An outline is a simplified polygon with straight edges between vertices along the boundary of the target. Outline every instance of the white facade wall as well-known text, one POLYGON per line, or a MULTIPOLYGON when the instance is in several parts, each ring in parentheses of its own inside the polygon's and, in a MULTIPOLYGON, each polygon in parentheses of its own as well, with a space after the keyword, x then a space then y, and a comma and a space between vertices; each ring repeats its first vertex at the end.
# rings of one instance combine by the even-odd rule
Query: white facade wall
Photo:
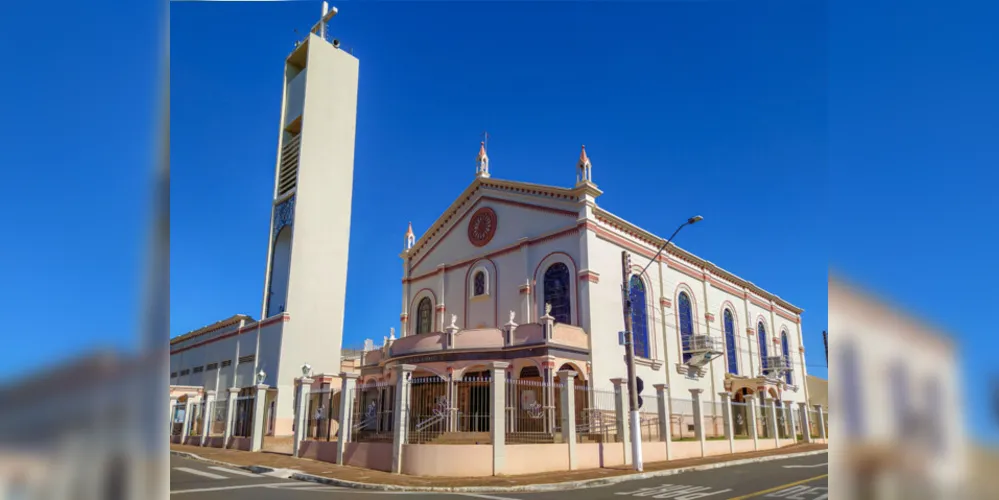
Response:
MULTIPOLYGON (((424 297, 432 297, 435 307, 433 332, 449 326, 451 314, 456 314, 458 328, 503 327, 513 309, 518 324, 537 322, 543 310, 543 278, 546 268, 556 262, 566 263, 571 275, 572 324, 583 327, 590 337, 592 387, 610 389, 610 379, 627 376, 623 347, 618 344, 618 332, 624 329, 621 291, 621 250, 629 250, 635 273, 647 264, 657 248, 599 220, 585 203, 506 193, 483 186, 477 193, 474 186, 460 196, 467 204, 436 232, 440 233, 411 258, 410 281, 404 285, 404 314, 408 314, 406 333, 416 332, 418 302, 424 297), (497 213, 497 230, 492 240, 480 249, 469 242, 467 231, 469 216, 484 206, 497 213), (488 273, 487 297, 472 298, 472 278, 480 267, 488 273), (520 293, 524 284, 534 284, 530 295, 520 293), (443 302, 445 311, 435 309, 443 302)), ((637 376, 644 380, 644 394, 654 392, 653 383, 667 383, 673 390, 673 397, 688 398, 691 387, 704 389, 704 401, 718 400, 727 368, 725 355, 713 360, 701 379, 689 380, 681 360, 681 342, 675 309, 679 292, 686 291, 692 301, 694 334, 709 334, 723 341, 723 309, 730 308, 734 317, 739 375, 754 376, 761 374, 755 324, 761 320, 766 327, 769 355, 778 355, 781 346, 773 343, 783 329, 787 332, 791 359, 795 366, 791 382, 799 387, 782 395, 792 402, 806 402, 804 360, 797 314, 786 310, 783 315, 772 310, 772 302, 714 274, 705 280, 705 270, 671 256, 669 264, 656 261, 644 274, 650 353, 649 358, 637 360, 637 376), (710 322, 704 313, 714 315, 710 322)))
MULTIPOLYGON (((210 334, 191 338, 186 341, 171 346, 170 365, 170 372, 179 374, 169 380, 171 385, 185 385, 203 387, 221 392, 231 387, 244 388, 254 384, 254 361, 239 364, 237 369, 237 359, 255 354, 257 332, 255 323, 245 326, 240 335, 232 335, 238 330, 234 327, 210 334), (192 372, 195 367, 203 367, 218 362, 219 368, 198 373, 192 372), (230 366, 222 367, 223 361, 231 361, 230 366), (183 370, 189 370, 188 375, 179 375, 183 370)), ((271 385, 278 379, 278 357, 280 350, 282 327, 282 321, 265 324, 260 330, 260 350, 258 370, 262 369, 267 374, 264 383, 271 385)))

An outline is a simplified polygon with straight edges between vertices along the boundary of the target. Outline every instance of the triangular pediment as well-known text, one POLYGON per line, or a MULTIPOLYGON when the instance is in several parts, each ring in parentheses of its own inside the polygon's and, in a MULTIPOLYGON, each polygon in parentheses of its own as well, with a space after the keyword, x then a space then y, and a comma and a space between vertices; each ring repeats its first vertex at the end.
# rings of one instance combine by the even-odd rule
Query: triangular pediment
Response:
POLYGON ((571 226, 578 217, 581 195, 578 190, 488 178, 477 178, 452 204, 419 239, 409 251, 411 276, 417 276, 435 270, 440 264, 454 265, 459 261, 514 244, 521 238, 537 236, 547 231, 571 226), (477 246, 467 227, 471 217, 484 207, 492 210, 496 225, 495 232, 486 243, 477 246))

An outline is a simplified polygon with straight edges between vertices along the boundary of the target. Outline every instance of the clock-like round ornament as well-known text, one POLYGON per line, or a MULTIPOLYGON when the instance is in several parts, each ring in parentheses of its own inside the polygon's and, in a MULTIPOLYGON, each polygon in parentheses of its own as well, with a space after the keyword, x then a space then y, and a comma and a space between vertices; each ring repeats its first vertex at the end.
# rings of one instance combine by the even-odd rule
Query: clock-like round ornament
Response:
POLYGON ((497 217, 495 211, 488 207, 483 207, 476 211, 470 218, 468 228, 468 237, 470 242, 477 247, 481 247, 490 242, 494 235, 497 227, 497 217))

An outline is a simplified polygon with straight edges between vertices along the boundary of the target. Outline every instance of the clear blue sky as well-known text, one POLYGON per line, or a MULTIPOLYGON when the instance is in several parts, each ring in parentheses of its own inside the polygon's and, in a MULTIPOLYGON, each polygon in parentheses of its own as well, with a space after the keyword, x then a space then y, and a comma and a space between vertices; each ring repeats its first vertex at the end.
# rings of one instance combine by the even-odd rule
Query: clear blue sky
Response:
MULTIPOLYGON (((408 221, 421 233, 472 179, 480 132, 488 129, 494 177, 569 186, 580 143, 588 145, 603 206, 649 230, 667 235, 678 221, 698 212, 706 221, 682 233, 679 244, 803 307, 810 373, 825 376, 820 332, 826 328, 826 270, 829 263, 954 331, 965 347, 967 390, 977 432, 992 432, 977 396, 998 352, 988 313, 994 310, 994 171, 999 161, 999 75, 995 62, 997 7, 980 1, 974 9, 928 1, 893 3, 836 1, 831 11, 822 3, 783 1, 622 3, 344 2, 334 26, 337 36, 362 60, 346 327, 348 344, 382 336, 399 321, 399 247, 408 221)), ((0 129, 10 222, 0 237, 6 283, 0 296, 8 306, 1 377, 11 376, 98 345, 132 345, 148 208, 148 163, 152 159, 158 39, 156 9, 142 2, 99 1, 58 5, 64 20, 52 31, 18 18, 47 15, 51 5, 15 1, 0 24, 0 57, 17 63, 16 78, 0 79, 5 98, 0 129)), ((253 3, 173 3, 171 12, 172 89, 171 336, 237 313, 259 315, 280 98, 282 59, 318 16, 319 2, 253 3)))
MULTIPOLYGON (((706 221, 681 233, 677 243, 805 308, 804 326, 813 372, 825 376, 821 331, 826 327, 826 252, 822 235, 826 176, 825 55, 824 12, 816 7, 796 7, 778 14, 726 4, 634 4, 624 8, 582 3, 366 3, 341 5, 331 29, 360 60, 361 67, 345 343, 358 345, 366 338, 380 339, 399 323, 401 265, 398 257, 409 220, 420 235, 474 178, 475 158, 483 129, 490 133, 491 174, 495 177, 571 187, 581 144, 588 145, 596 182, 605 193, 598 203, 646 229, 668 236, 679 223, 699 213, 706 221)), ((287 4, 173 4, 172 9, 172 163, 172 334, 179 334, 239 311, 259 317, 284 59, 296 38, 293 28, 303 34, 319 16, 318 2, 287 4)))

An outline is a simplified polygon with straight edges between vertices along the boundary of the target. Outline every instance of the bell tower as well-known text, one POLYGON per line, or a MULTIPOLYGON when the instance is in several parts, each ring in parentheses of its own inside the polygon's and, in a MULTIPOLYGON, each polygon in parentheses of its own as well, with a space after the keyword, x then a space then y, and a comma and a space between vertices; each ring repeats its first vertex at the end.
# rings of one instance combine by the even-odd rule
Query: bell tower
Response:
MULTIPOLYGON (((277 366, 265 367, 266 371, 280 371, 277 382, 281 393, 287 392, 290 406, 294 375, 306 361, 318 372, 339 373, 342 338, 350 226, 359 62, 353 55, 340 48, 340 42, 329 35, 327 26, 338 11, 323 2, 323 16, 303 40, 298 41, 285 62, 272 209, 261 318, 265 319, 284 313, 288 315, 282 327, 277 366)), ((273 350, 273 346, 259 347, 273 350)))

